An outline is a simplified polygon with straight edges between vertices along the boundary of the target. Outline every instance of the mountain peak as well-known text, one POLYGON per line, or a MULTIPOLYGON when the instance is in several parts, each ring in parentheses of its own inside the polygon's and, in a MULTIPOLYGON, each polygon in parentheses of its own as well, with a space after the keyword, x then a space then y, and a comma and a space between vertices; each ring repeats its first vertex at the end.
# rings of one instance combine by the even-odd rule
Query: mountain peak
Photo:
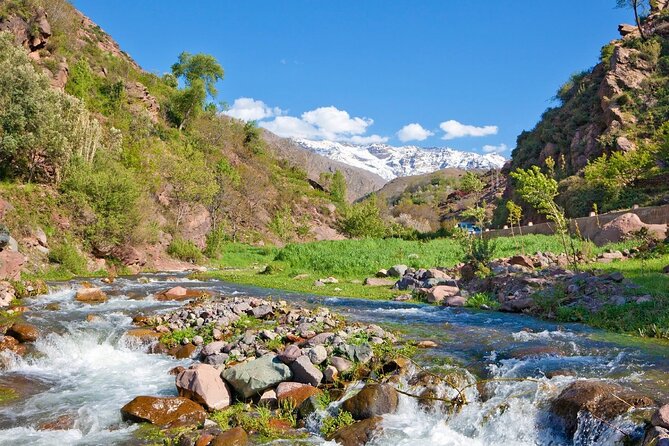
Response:
POLYGON ((446 147, 433 147, 425 148, 411 145, 403 146, 394 146, 382 143, 360 144, 322 140, 294 139, 295 143, 310 151, 337 161, 373 172, 388 180, 400 177, 427 173, 446 168, 473 169, 480 169, 501 168, 507 160, 498 154, 482 154, 461 151, 446 147))

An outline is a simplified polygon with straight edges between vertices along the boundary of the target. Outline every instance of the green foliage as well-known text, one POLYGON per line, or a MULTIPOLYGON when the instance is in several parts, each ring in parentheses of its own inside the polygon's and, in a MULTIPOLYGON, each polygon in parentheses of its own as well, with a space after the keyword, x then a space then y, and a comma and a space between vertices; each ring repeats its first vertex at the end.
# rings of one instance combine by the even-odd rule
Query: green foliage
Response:
POLYGON ((268 228, 281 239, 285 241, 290 240, 295 232, 295 226, 292 220, 292 212, 289 206, 285 206, 276 212, 269 224, 268 228))
POLYGON ((266 144, 262 136, 261 130, 254 121, 249 121, 244 124, 244 146, 252 153, 257 155, 265 153, 266 147, 265 149, 266 144))
POLYGON ((223 69, 213 56, 204 54, 198 54, 192 55, 184 51, 179 57, 179 61, 172 66, 172 73, 177 79, 181 78, 185 85, 183 89, 174 94, 170 104, 170 110, 174 119, 178 121, 179 129, 183 128, 186 122, 193 118, 204 110, 207 95, 213 99, 217 96, 216 82, 223 79, 224 73, 223 69))
POLYGON ((195 336, 202 336, 205 344, 211 343, 213 340, 213 324, 209 324, 198 327, 188 327, 161 335, 160 342, 169 347, 173 347, 178 345, 182 345, 186 340, 192 341, 195 336))
POLYGON ((345 203, 347 195, 347 188, 346 179, 341 171, 337 170, 332 176, 329 186, 329 191, 330 195, 335 203, 345 203))
POLYGON ((340 218, 337 223, 339 230, 347 236, 355 238, 368 238, 383 237, 387 232, 387 227, 380 214, 380 210, 377 204, 376 196, 372 195, 370 198, 362 202, 346 206, 342 209, 340 218))
POLYGON ((346 411, 342 410, 335 416, 329 416, 324 419, 321 426, 321 433, 325 438, 329 438, 340 429, 347 426, 352 425, 355 421, 350 413, 346 411))
POLYGON ((168 254, 180 260, 195 263, 200 263, 204 257, 199 248, 191 241, 177 237, 172 240, 167 250, 168 254))
POLYGON ((78 125, 82 116, 88 116, 80 101, 50 88, 48 79, 42 74, 36 72, 23 49, 15 47, 10 34, 2 32, 0 36, 0 177, 19 178, 29 181, 54 182, 59 180, 63 167, 67 165, 70 157, 78 151, 77 143, 78 125))
POLYGON ((86 260, 75 246, 69 240, 65 240, 52 246, 48 256, 50 262, 58 264, 61 271, 66 274, 70 274, 74 276, 82 276, 88 274, 87 264, 86 260))
POLYGON ((573 97, 581 94, 586 90, 586 86, 587 76, 591 73, 588 71, 584 71, 572 74, 569 80, 564 84, 560 88, 556 94, 556 99, 557 99, 564 103, 573 97))
POLYGON ((77 160, 67 169, 65 177, 59 188, 63 195, 65 200, 78 214, 78 219, 82 225, 81 231, 85 238, 102 251, 108 251, 108 247, 117 246, 129 240, 133 234, 132 230, 139 222, 138 200, 141 192, 137 183, 131 172, 118 163, 113 161, 102 162, 95 167, 77 160))
POLYGON ((461 191, 467 193, 471 193, 478 194, 482 192, 486 184, 481 180, 477 174, 467 171, 465 175, 461 178, 459 187, 461 191))
POLYGON ((481 207, 477 205, 469 208, 462 212, 461 215, 463 218, 468 219, 475 221, 481 231, 485 228, 487 220, 486 207, 485 201, 481 207))
POLYGON ((466 300, 466 306, 472 308, 480 308, 497 309, 500 305, 498 301, 491 297, 491 295, 487 293, 475 293, 466 300))

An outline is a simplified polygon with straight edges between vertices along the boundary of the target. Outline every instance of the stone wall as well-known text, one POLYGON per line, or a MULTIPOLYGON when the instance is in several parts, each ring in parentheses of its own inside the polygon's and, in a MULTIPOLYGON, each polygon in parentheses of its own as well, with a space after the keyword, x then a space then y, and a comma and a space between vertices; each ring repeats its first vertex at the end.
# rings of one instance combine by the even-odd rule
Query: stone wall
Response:
MULTIPOLYGON (((669 205, 649 207, 642 207, 634 209, 617 211, 590 217, 583 217, 571 220, 571 228, 572 232, 576 232, 576 226, 583 237, 587 239, 592 239, 599 232, 600 228, 617 217, 626 213, 633 213, 639 216, 642 222, 649 224, 665 224, 669 223, 669 205)), ((541 223, 530 226, 522 226, 522 234, 537 234, 552 235, 554 231, 553 223, 541 223)), ((498 230, 492 230, 486 233, 494 237, 511 236, 511 229, 500 229, 498 230)), ((518 234, 518 229, 514 227, 514 232, 518 234)))

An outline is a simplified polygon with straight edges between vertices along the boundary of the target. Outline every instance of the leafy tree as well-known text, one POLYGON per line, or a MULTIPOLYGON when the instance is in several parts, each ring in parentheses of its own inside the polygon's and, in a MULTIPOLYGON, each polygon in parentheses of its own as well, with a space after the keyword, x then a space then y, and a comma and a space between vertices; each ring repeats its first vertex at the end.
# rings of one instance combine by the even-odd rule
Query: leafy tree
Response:
POLYGON ((28 181, 57 182, 61 179, 62 171, 69 161, 73 153, 78 151, 77 142, 81 140, 81 132, 86 130, 79 127, 82 119, 90 124, 90 116, 80 101, 68 95, 50 88, 48 79, 41 73, 36 72, 27 55, 22 48, 16 47, 10 35, 3 32, 0 36, 0 176, 24 179, 28 181))
POLYGON ((481 193, 485 189, 485 184, 479 177, 479 176, 472 172, 466 172, 462 178, 460 184, 460 190, 466 193, 473 193, 477 195, 481 193))
POLYGON ((332 176, 329 188, 330 194, 333 200, 337 203, 343 203, 346 201, 347 189, 346 179, 341 171, 337 170, 332 176))
MULTIPOLYGON (((506 208, 508 212, 507 222, 510 226, 513 239, 515 240, 514 226, 517 225, 519 230, 520 235, 522 236, 522 229, 521 225, 522 213, 522 207, 517 204, 510 199, 506 204, 506 208)), ((523 254, 524 252, 524 245, 523 247, 523 254)))
POLYGON ((642 28, 641 23, 641 15, 648 12, 650 7, 650 3, 646 0, 616 0, 616 8, 630 8, 634 11, 635 22, 640 33, 642 39, 646 41, 646 37, 642 28))
POLYGON ((538 166, 534 165, 527 169, 518 168, 509 175, 516 181, 516 190, 523 199, 540 213, 546 216, 547 219, 555 224, 555 232, 560 235, 564 249, 565 254, 569 255, 569 247, 567 242, 568 228, 568 222, 561 207, 556 203, 555 199, 558 194, 558 182, 553 178, 544 174, 538 166))
POLYGON ((173 75, 184 82, 185 87, 177 93, 173 100, 174 111, 179 115, 179 130, 182 130, 186 122, 204 109, 207 96, 214 100, 217 95, 216 82, 224 78, 224 70, 213 56, 205 54, 192 54, 184 52, 179 55, 179 61, 172 66, 173 75))
POLYGON ((386 234, 387 230, 386 226, 381 217, 377 201, 376 195, 372 195, 371 197, 363 202, 347 206, 343 209, 341 218, 337 221, 340 231, 349 237, 360 238, 369 237, 371 238, 382 237, 386 234))
POLYGON ((482 232, 484 228, 487 220, 486 205, 485 200, 482 206, 475 206, 466 210, 461 213, 462 217, 474 220, 482 232))

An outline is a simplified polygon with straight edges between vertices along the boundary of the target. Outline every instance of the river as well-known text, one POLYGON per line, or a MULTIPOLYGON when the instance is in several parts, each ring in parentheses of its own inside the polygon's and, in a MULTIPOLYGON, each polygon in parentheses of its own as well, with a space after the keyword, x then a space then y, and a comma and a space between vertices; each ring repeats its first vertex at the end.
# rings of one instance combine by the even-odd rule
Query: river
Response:
MULTIPOLYGON (((281 298, 298 305, 327 306, 350 319, 376 323, 402 331, 408 338, 435 340, 440 347, 422 351, 416 360, 425 366, 458 362, 479 376, 490 378, 534 378, 526 381, 501 380, 494 384, 487 400, 470 403, 456 414, 419 410, 415 399, 402 396, 398 412, 383 419, 383 435, 373 442, 376 446, 543 445, 619 445, 624 432, 641 432, 631 419, 623 418, 615 421, 614 429, 583 419, 574 442, 564 440, 548 416, 547 403, 575 378, 605 378, 644 392, 661 401, 669 385, 669 347, 626 336, 614 335, 575 324, 559 325, 520 315, 399 303, 313 296, 212 281, 201 282, 160 274, 117 279, 111 286, 96 282, 111 298, 106 302, 95 306, 74 301, 76 282, 51 284, 51 293, 26 301, 31 311, 25 315, 28 322, 40 328, 42 335, 24 358, 6 354, 1 359, 0 386, 18 390, 18 398, 0 404, 0 445, 85 445, 138 444, 133 433, 138 426, 122 423, 119 408, 138 395, 175 395, 174 378, 167 373, 171 368, 190 362, 148 353, 123 335, 132 325, 132 316, 166 311, 181 306, 182 302, 161 302, 153 299, 153 293, 178 285, 229 295, 234 293, 281 298), (59 416, 74 420, 74 425, 65 430, 43 430, 44 423, 54 422, 59 416)), ((317 444, 325 443, 315 435, 307 442, 317 444)))

